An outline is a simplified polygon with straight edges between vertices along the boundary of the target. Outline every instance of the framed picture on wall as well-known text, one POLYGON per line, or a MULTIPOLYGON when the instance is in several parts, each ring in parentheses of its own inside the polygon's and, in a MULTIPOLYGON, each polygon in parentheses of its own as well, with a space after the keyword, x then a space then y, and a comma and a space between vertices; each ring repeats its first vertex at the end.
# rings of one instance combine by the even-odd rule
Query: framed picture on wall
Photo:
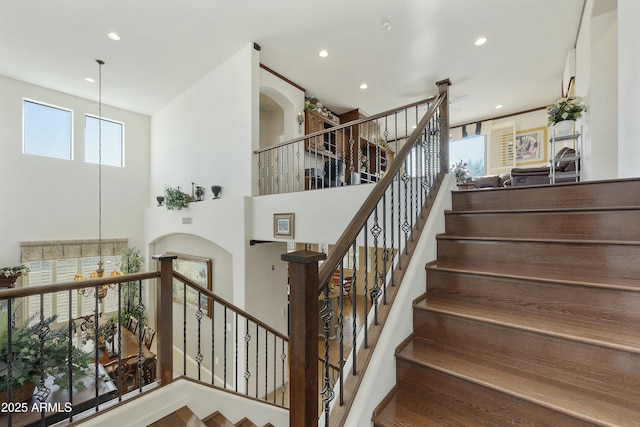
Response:
POLYGON ((173 282, 173 301, 181 304, 186 302, 186 305, 196 310, 200 308, 211 318, 211 300, 198 292, 197 287, 212 291, 212 259, 176 253, 169 253, 169 255, 175 255, 177 258, 173 260, 173 267, 174 271, 179 273, 192 281, 196 286, 185 285, 184 282, 174 277, 173 282))
POLYGON ((275 213, 274 216, 274 228, 273 232, 275 238, 287 238, 294 239, 294 229, 295 225, 294 220, 294 213, 275 213))
POLYGON ((544 126, 540 127, 518 131, 516 133, 516 164, 521 165, 546 162, 547 160, 547 127, 544 126))

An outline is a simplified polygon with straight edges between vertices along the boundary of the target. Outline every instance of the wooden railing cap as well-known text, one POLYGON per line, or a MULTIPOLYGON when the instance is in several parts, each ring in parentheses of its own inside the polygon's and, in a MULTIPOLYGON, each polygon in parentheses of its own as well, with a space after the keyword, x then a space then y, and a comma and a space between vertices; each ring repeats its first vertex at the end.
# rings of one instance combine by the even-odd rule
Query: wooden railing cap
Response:
POLYGON ((159 254, 157 255, 153 255, 152 257, 153 259, 163 261, 161 260, 177 259, 177 256, 173 254, 159 254))
POLYGON ((327 256, 325 253, 306 250, 302 250, 283 254, 281 256, 281 260, 285 261, 303 264, 308 264, 320 261, 325 260, 327 256))

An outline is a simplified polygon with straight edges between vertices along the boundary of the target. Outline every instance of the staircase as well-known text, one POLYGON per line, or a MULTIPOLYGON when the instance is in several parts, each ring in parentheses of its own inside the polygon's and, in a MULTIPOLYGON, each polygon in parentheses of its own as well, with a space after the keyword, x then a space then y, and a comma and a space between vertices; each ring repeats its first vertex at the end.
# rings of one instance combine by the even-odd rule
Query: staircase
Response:
POLYGON ((619 180, 532 187, 453 192, 453 210, 446 213, 446 233, 438 237, 438 258, 427 266, 427 292, 414 302, 414 332, 396 349, 396 385, 375 410, 372 420, 376 427, 425 426, 640 426, 640 180, 619 180))
MULTIPOLYGON (((147 427, 256 427, 258 426, 245 417, 236 423, 229 421, 223 414, 218 411, 201 420, 185 405, 179 409, 171 413, 157 421, 147 427)), ((274 427, 269 423, 263 427, 274 427)))

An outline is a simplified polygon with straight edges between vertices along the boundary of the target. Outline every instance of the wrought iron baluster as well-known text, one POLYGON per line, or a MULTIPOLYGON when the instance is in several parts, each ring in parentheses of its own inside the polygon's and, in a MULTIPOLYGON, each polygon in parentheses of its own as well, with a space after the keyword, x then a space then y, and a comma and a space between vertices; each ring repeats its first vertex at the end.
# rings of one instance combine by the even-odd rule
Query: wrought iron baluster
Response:
POLYGON ((215 386, 215 368, 217 364, 216 362, 215 351, 215 310, 216 300, 212 300, 211 305, 211 361, 212 371, 211 384, 215 386))
POLYGON ((378 239, 382 230, 379 225, 378 216, 378 207, 376 206, 373 213, 373 225, 371 230, 374 240, 373 244, 374 252, 373 256, 374 266, 373 270, 374 272, 374 278, 373 287, 371 290, 371 300, 374 313, 374 324, 379 325, 378 316, 378 308, 380 292, 379 279, 379 262, 378 264, 379 254, 378 239))
POLYGON ((251 336, 249 333, 249 320, 250 319, 246 318, 245 325, 245 338, 244 336, 245 344, 245 371, 244 375, 245 381, 245 394, 248 395, 249 393, 249 380, 251 376, 249 369, 249 344, 251 340, 251 336))
POLYGON ((201 381, 201 373, 202 361, 204 357, 201 350, 201 321, 204 314, 202 307, 202 294, 199 290, 198 295, 198 309, 195 314, 196 319, 197 323, 197 352, 195 361, 196 361, 198 368, 198 380, 201 381))
POLYGON ((369 348, 368 339, 368 323, 366 319, 368 319, 368 277, 369 273, 368 264, 368 255, 369 251, 368 244, 368 218, 365 222, 363 229, 364 258, 364 272, 363 276, 364 282, 363 308, 364 308, 363 324, 364 342, 364 348, 367 349, 369 348))
MULTIPOLYGON (((357 241, 354 241, 352 245, 352 267, 352 281, 351 292, 353 293, 352 304, 352 350, 353 354, 352 361, 352 371, 353 375, 357 375, 357 368, 356 364, 357 354, 357 319, 357 292, 355 291, 356 287, 357 279, 357 262, 358 260, 356 256, 357 246, 357 241)), ((363 319, 363 322, 366 322, 366 319, 363 319)))
MULTIPOLYGON (((255 334, 256 338, 256 350, 255 371, 255 398, 258 398, 259 382, 259 326, 260 325, 256 324, 256 330, 255 334)), ((265 353, 265 357, 266 359, 266 355, 265 353)))
MULTIPOLYGON (((340 314, 338 318, 339 340, 339 397, 340 405, 344 405, 344 380, 343 376, 344 358, 344 264, 342 260, 339 267, 339 308, 340 314)), ((355 318, 355 313, 352 314, 355 318)))
POLYGON ((227 314, 228 310, 226 306, 224 306, 224 325, 223 327, 224 333, 223 352, 224 350, 223 361, 224 366, 223 379, 224 381, 223 388, 227 389, 227 314))
MULTIPOLYGON (((286 384, 285 379, 285 370, 286 360, 287 356, 285 350, 285 342, 286 341, 282 340, 281 361, 281 370, 282 374, 281 383, 281 403, 284 407, 285 403, 286 384)), ((276 345, 277 336, 274 333, 274 348, 276 345)), ((275 394, 275 388, 276 384, 274 381, 274 396, 275 394)))
POLYGON ((325 413, 325 425, 328 426, 330 403, 334 398, 333 388, 330 379, 329 349, 330 329, 331 329, 330 322, 331 318, 335 315, 330 305, 329 290, 330 292, 328 285, 324 289, 323 305, 321 311, 321 317, 323 321, 324 343, 324 366, 322 390, 321 391, 323 405, 323 409, 325 413))
MULTIPOLYGON (((138 281, 138 303, 136 307, 136 311, 138 315, 138 355, 137 362, 138 370, 137 370, 139 390, 140 394, 142 392, 143 380, 143 367, 145 360, 143 354, 142 348, 143 336, 143 320, 145 309, 143 302, 142 285, 142 281, 138 281)), ((185 327, 185 355, 186 353, 186 325, 185 327)), ((186 323, 186 297, 185 299, 185 325, 186 323)))
POLYGON ((238 355, 239 347, 238 332, 239 328, 238 327, 238 314, 236 311, 235 316, 235 322, 234 326, 235 332, 235 370, 234 368, 235 376, 234 382, 235 384, 235 391, 238 392, 238 375, 239 371, 238 362, 238 355))

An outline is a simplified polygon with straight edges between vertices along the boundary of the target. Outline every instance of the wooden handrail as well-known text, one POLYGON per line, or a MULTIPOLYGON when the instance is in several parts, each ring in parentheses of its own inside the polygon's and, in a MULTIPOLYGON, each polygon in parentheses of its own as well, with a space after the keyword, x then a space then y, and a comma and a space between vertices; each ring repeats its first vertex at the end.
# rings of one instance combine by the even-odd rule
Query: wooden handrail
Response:
POLYGON ((401 149, 396 154, 394 161, 390 163, 386 173, 373 189, 338 240, 319 271, 319 284, 318 295, 329 282, 334 271, 355 240, 371 214, 395 178, 412 150, 415 143, 431 118, 441 105, 447 106, 447 89, 450 84, 449 79, 438 83, 440 93, 401 149))
POLYGON ((173 270, 173 276, 189 286, 190 287, 216 302, 235 312, 273 334, 286 342, 289 342, 289 337, 277 331, 271 327, 240 308, 215 294, 211 291, 204 288, 196 282, 180 273, 173 270))
POLYGON ((53 284, 4 289, 0 291, 0 299, 28 297, 45 293, 50 293, 87 288, 103 285, 110 285, 152 279, 160 277, 160 270, 151 272, 128 274, 74 281, 62 282, 53 284))
POLYGON ((355 120, 323 130, 292 139, 260 149, 254 150, 254 154, 257 154, 285 146, 308 139, 310 139, 330 132, 334 132, 349 127, 354 126, 381 118, 402 110, 408 109, 416 106, 433 102, 438 97, 434 96, 408 104, 370 116, 355 120))

